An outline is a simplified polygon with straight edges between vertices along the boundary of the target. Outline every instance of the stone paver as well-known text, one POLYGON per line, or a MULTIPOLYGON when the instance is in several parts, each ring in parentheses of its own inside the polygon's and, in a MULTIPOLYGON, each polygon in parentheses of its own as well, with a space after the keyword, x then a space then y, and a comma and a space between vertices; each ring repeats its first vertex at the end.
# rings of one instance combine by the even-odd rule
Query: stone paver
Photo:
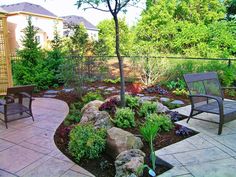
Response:
POLYGON ((84 169, 75 164, 60 152, 57 148, 54 142, 54 134, 57 128, 69 112, 69 108, 65 102, 56 99, 46 98, 36 98, 33 102, 33 112, 35 119, 34 123, 31 118, 23 119, 15 121, 9 123, 9 127, 7 130, 4 124, 0 121, 0 177, 7 177, 19 176, 32 177, 60 177, 58 176, 71 177, 76 176, 80 177, 84 176, 84 177, 88 176, 92 177, 93 175, 84 169))
MULTIPOLYGON (((161 177, 174 177, 178 176, 185 177, 235 177, 236 171, 236 120, 230 122, 224 125, 223 129, 223 133, 221 135, 217 135, 218 129, 218 125, 213 123, 206 122, 194 119, 191 119, 188 124, 185 119, 177 123, 188 127, 199 132, 200 133, 185 140, 156 151, 156 155, 171 164, 175 167, 161 175, 161 177)), ((204 113, 197 116, 200 118, 217 121, 219 120, 218 116, 212 114, 204 113)), ((178 112, 181 114, 188 116, 190 112, 190 106, 186 106, 173 110, 178 112)))

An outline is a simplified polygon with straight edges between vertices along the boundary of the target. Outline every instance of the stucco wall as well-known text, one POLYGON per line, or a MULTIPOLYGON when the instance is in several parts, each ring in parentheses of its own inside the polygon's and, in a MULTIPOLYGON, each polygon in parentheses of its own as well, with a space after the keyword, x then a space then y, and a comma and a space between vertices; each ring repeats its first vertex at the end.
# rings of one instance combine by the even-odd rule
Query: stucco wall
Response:
MULTIPOLYGON (((36 16, 32 16, 32 24, 40 29, 37 35, 40 39, 40 44, 43 48, 48 47, 48 41, 52 40, 53 38, 54 28, 57 23, 57 28, 61 37, 63 34, 63 24, 62 20, 60 20, 44 17, 36 16)), ((23 47, 21 41, 24 34, 23 33, 23 29, 27 26, 28 20, 29 15, 23 14, 16 14, 18 15, 8 16, 8 19, 7 17, 8 25, 9 37, 10 47, 11 53, 15 53, 16 49, 23 47)))

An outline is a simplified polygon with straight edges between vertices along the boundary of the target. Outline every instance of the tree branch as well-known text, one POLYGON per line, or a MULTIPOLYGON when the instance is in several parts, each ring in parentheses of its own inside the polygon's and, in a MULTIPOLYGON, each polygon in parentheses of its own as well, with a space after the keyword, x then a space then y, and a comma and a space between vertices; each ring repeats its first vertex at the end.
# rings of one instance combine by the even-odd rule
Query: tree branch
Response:
POLYGON ((109 12, 109 10, 105 10, 105 9, 98 8, 98 6, 96 6, 93 4, 87 1, 87 5, 88 4, 91 6, 89 7, 82 8, 85 10, 93 8, 94 9, 104 12, 109 12))
POLYGON ((108 5, 109 10, 114 17, 115 15, 115 14, 111 7, 110 0, 106 0, 108 5))

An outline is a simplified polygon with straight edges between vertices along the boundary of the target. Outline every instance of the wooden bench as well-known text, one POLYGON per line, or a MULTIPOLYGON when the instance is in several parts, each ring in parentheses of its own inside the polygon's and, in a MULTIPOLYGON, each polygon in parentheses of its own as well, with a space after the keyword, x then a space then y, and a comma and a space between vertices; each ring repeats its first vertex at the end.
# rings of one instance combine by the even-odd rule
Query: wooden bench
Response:
MULTIPOLYGON (((224 98, 223 89, 226 89, 227 87, 221 87, 218 77, 217 73, 215 72, 210 72, 206 73, 186 74, 185 73, 184 78, 186 83, 190 94, 189 96, 191 103, 191 111, 188 119, 187 122, 189 122, 190 118, 193 118, 209 122, 211 122, 219 124, 218 134, 219 136, 222 132, 223 124, 232 120, 236 119, 236 101, 230 100, 225 100, 224 98), (219 115, 219 121, 212 121, 198 118, 194 117, 192 117, 202 113, 204 113, 203 112, 215 114, 219 115)), ((235 89, 235 87, 228 87, 230 89, 235 89)))
POLYGON ((1 120, 5 122, 6 128, 8 128, 8 127, 7 123, 11 121, 17 120, 22 118, 31 117, 34 122, 34 119, 32 111, 32 99, 33 101, 32 95, 34 88, 35 87, 30 85, 28 86, 23 86, 11 87, 7 89, 7 94, 4 99, 4 101, 1 101, 0 108, 0 113, 4 116, 1 120))

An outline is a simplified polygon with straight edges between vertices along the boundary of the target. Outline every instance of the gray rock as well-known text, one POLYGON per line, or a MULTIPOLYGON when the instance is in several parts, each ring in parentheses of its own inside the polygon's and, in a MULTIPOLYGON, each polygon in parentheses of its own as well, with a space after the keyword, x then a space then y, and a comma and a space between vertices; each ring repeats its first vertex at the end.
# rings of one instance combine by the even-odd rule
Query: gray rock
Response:
POLYGON ((174 104, 179 105, 184 105, 185 103, 183 101, 179 100, 175 100, 170 103, 174 104))
POLYGON ((120 102, 121 98, 120 100, 120 95, 116 95, 108 97, 105 101, 106 102, 114 98, 117 99, 118 102, 120 102))
POLYGON ((104 128, 108 130, 109 129, 113 127, 113 123, 112 122, 109 114, 105 111, 100 111, 96 116, 94 125, 96 129, 97 128, 104 128))
POLYGON ((119 154, 124 151, 131 149, 141 149, 143 146, 143 142, 142 144, 141 138, 137 137, 131 133, 122 129, 114 127, 107 131, 107 146, 106 150, 107 154, 108 154, 114 158, 119 154))
POLYGON ((138 170, 144 163, 145 153, 138 149, 131 149, 122 152, 116 157, 115 166, 116 170, 116 174, 115 177, 129 177, 142 176, 142 172, 141 174, 138 174, 138 170))
POLYGON ((143 94, 137 94, 137 96, 142 97, 146 96, 143 94))
POLYGON ((169 111, 169 109, 161 103, 160 102, 156 102, 157 106, 157 113, 164 113, 169 111))
POLYGON ((170 100, 170 99, 165 97, 161 97, 160 100, 162 102, 169 102, 170 100))
POLYGON ((106 86, 100 86, 97 88, 102 90, 106 88, 106 86))

